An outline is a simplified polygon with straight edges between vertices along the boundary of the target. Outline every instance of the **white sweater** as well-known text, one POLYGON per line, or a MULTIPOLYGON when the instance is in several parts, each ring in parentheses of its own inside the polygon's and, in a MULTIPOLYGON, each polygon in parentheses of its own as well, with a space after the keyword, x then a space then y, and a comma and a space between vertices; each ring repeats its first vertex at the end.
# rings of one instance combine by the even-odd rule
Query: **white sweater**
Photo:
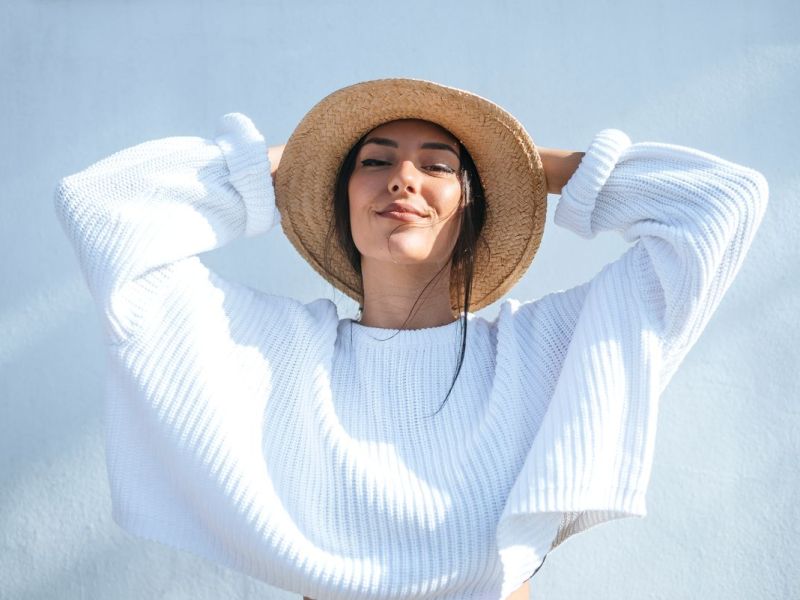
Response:
POLYGON ((262 235, 278 223, 265 140, 246 115, 224 114, 214 138, 168 137, 127 148, 58 183, 55 209, 74 248, 107 334, 108 377, 106 413, 107 461, 115 521, 130 533, 188 551, 283 588, 321 600, 416 598, 499 600, 529 579, 548 551, 575 534, 614 518, 645 515, 660 394, 709 320, 740 268, 767 206, 768 184, 762 173, 691 148, 661 143, 632 143, 622 131, 607 128, 596 135, 558 201, 554 223, 588 239, 612 229, 633 245, 588 282, 529 301, 505 300, 493 321, 469 314, 466 360, 450 397, 438 416, 427 418, 441 405, 453 376, 459 351, 460 321, 440 327, 399 331, 368 327, 338 316, 336 305, 325 297, 306 304, 224 279, 205 266, 197 256, 242 236, 262 235))

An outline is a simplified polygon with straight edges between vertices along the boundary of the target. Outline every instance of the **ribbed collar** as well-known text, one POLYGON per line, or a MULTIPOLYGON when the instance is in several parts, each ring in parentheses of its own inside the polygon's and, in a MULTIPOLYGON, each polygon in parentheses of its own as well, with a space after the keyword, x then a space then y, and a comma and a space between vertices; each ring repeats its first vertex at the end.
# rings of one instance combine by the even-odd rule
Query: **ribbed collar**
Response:
MULTIPOLYGON (((462 316, 459 319, 445 325, 433 327, 416 329, 392 329, 367 326, 348 318, 341 319, 338 333, 344 344, 355 347, 373 346, 379 348, 419 348, 434 345, 456 345, 462 336, 462 316)), ((468 321, 471 325, 475 313, 468 313, 468 321)))

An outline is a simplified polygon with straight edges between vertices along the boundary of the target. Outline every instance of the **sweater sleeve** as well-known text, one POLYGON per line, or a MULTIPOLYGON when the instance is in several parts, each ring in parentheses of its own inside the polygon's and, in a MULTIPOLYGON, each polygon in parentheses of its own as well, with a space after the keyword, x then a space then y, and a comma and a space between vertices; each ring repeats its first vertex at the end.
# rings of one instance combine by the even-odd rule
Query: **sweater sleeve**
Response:
MULTIPOLYGON (((632 144, 627 135, 617 129, 606 129, 596 135, 579 168, 564 188, 555 212, 554 223, 590 240, 603 231, 618 231, 626 241, 635 243, 619 261, 618 268, 623 268, 630 277, 625 286, 611 289, 617 295, 629 294, 637 300, 636 310, 642 314, 643 324, 659 342, 663 357, 659 377, 663 389, 710 319, 740 268, 765 212, 769 193, 767 180, 760 172, 696 149, 672 144, 649 142, 632 144)), ((612 278, 600 272, 598 284, 612 285, 612 278)))
POLYGON ((764 215, 768 197, 768 182, 758 171, 688 147, 654 142, 632 143, 626 134, 616 129, 604 129, 595 136, 579 166, 562 191, 554 216, 555 223, 588 240, 605 231, 615 231, 633 245, 584 284, 524 303, 510 301, 501 309, 498 346, 504 348, 513 372, 504 376, 518 387, 509 389, 536 419, 531 444, 504 507, 497 534, 499 548, 531 547, 541 557, 547 550, 541 531, 544 523, 559 515, 562 521, 551 548, 573 535, 612 519, 646 515, 645 497, 651 473, 660 394, 711 318, 739 270, 764 215))
POLYGON ((242 236, 254 236, 267 231, 281 219, 276 208, 265 141, 250 119, 239 113, 229 113, 220 118, 213 140, 196 137, 171 137, 145 142, 112 154, 82 171, 64 178, 58 183, 54 199, 56 213, 77 254, 80 266, 112 342, 119 345, 133 335, 158 280, 173 279, 179 269, 197 268, 199 261, 195 255, 220 247, 242 236))

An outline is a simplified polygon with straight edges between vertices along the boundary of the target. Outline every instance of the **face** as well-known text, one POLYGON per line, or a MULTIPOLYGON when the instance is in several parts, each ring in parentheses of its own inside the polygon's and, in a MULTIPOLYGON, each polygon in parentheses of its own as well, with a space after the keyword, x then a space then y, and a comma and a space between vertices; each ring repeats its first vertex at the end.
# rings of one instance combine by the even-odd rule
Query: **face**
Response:
POLYGON ((461 194, 459 146, 456 139, 445 130, 430 122, 418 120, 398 120, 381 125, 369 133, 358 153, 348 188, 352 237, 364 260, 369 259, 404 264, 428 263, 438 267, 448 262, 460 228, 461 194), (393 203, 420 214, 399 211, 387 212, 393 203))

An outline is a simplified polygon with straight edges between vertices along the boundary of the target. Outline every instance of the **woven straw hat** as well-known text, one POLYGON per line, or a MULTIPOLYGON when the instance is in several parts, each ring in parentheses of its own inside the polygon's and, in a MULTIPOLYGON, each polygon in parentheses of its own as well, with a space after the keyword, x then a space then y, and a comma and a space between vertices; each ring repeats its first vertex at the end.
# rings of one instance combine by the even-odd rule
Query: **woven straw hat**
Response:
MULTIPOLYGON (((470 310, 477 310, 497 300, 515 284, 528 268, 540 244, 546 217, 547 188, 542 162, 531 138, 522 125, 509 113, 493 102, 467 91, 419 79, 392 78, 362 82, 339 89, 321 100, 303 118, 287 141, 275 177, 276 201, 285 234, 304 259, 321 275, 341 291, 363 305, 359 275, 354 271, 334 237, 329 250, 331 274, 324 269, 326 235, 333 216, 333 199, 336 179, 342 162, 353 145, 373 128, 392 120, 411 118, 428 120, 447 129, 467 148, 477 168, 486 198, 486 217, 482 234, 491 249, 489 253, 477 246, 470 310)), ((451 304, 454 314, 458 313, 459 301, 455 286, 451 281, 451 304)))

